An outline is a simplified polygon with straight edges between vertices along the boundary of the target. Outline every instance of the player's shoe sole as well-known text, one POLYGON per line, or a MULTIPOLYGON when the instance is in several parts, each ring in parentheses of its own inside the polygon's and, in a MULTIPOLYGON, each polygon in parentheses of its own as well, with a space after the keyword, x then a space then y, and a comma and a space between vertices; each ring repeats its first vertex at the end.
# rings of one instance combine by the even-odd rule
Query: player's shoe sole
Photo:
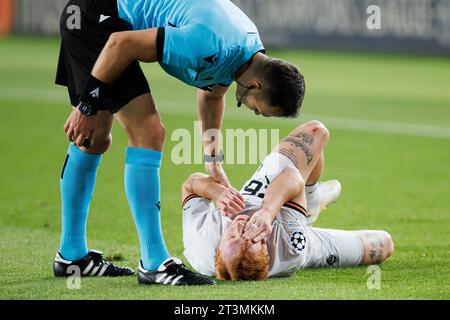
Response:
POLYGON ((215 285, 216 283, 213 279, 192 271, 185 266, 179 258, 171 257, 161 264, 159 268, 155 271, 149 271, 143 268, 141 261, 137 273, 138 283, 150 285, 153 284, 180 286, 203 285, 215 285))
POLYGON ((307 205, 309 217, 307 219, 307 224, 311 225, 316 222, 319 217, 321 212, 337 200, 340 194, 341 190, 341 185, 339 181, 335 180, 330 180, 325 182, 318 182, 317 188, 314 192, 309 194, 307 192, 306 195, 307 205))
POLYGON ((55 277, 66 277, 76 275, 84 277, 92 276, 101 277, 107 277, 129 276, 134 274, 134 272, 131 268, 117 266, 112 263, 105 260, 101 252, 92 250, 84 257, 78 260, 70 261, 63 258, 59 252, 56 255, 53 265, 53 269, 55 277))

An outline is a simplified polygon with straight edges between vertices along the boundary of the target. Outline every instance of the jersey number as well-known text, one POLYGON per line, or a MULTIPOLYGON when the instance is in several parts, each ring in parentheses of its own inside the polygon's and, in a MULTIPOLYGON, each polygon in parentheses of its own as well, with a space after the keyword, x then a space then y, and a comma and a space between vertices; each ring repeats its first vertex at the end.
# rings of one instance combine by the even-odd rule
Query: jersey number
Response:
POLYGON ((256 180, 252 180, 244 187, 244 191, 243 195, 249 195, 256 196, 260 198, 264 198, 265 194, 265 190, 267 189, 268 185, 256 180), (264 188, 262 192, 258 192, 262 189, 260 188, 264 188))

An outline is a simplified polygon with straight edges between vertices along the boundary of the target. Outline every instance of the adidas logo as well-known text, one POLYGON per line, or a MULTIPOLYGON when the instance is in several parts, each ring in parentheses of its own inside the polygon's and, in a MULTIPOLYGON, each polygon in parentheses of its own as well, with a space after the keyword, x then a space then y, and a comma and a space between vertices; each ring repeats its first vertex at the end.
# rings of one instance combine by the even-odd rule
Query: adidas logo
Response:
POLYGON ((108 16, 101 14, 100 16, 99 23, 101 23, 111 17, 112 16, 108 16))
POLYGON ((98 99, 99 97, 99 90, 100 88, 99 87, 94 90, 90 92, 91 97, 96 98, 98 99))

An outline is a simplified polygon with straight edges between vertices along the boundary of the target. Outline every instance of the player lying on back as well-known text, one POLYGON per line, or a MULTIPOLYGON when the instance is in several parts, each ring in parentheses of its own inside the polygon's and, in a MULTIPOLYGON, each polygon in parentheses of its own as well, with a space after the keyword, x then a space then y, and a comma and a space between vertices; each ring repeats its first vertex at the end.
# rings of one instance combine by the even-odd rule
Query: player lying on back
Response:
POLYGON ((240 192, 244 198, 243 203, 237 190, 220 185, 210 176, 199 173, 192 174, 182 185, 183 207, 183 238, 186 258, 197 271, 206 275, 213 275, 222 280, 243 280, 248 279, 259 280, 274 276, 288 275, 299 269, 318 267, 346 267, 381 263, 393 254, 394 246, 391 236, 385 231, 377 230, 350 231, 316 228, 311 226, 325 207, 336 200, 340 193, 341 187, 338 181, 318 182, 323 169, 324 161, 323 149, 329 138, 329 132, 319 121, 312 121, 299 126, 290 133, 264 161, 252 177, 244 186, 240 192), (211 207, 211 200, 217 204, 217 208, 211 207))

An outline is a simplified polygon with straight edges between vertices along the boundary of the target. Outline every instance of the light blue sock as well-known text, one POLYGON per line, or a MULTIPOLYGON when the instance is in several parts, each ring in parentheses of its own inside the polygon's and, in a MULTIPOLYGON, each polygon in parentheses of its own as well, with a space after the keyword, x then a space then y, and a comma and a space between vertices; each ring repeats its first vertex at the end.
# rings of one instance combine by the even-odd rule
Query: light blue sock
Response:
POLYGON ((158 268, 161 263, 170 256, 165 245, 162 233, 160 219, 160 180, 159 173, 162 156, 162 152, 141 148, 127 148, 127 152, 125 172, 125 190, 139 236, 141 258, 144 268, 148 270, 154 270, 158 268))
POLYGON ((86 225, 89 207, 93 192, 96 178, 97 170, 101 160, 101 155, 88 154, 78 149, 75 145, 71 144, 61 173, 60 186, 62 202, 62 232, 60 246, 59 250, 63 258, 70 260, 76 260, 85 256, 88 252, 86 241, 86 225))

